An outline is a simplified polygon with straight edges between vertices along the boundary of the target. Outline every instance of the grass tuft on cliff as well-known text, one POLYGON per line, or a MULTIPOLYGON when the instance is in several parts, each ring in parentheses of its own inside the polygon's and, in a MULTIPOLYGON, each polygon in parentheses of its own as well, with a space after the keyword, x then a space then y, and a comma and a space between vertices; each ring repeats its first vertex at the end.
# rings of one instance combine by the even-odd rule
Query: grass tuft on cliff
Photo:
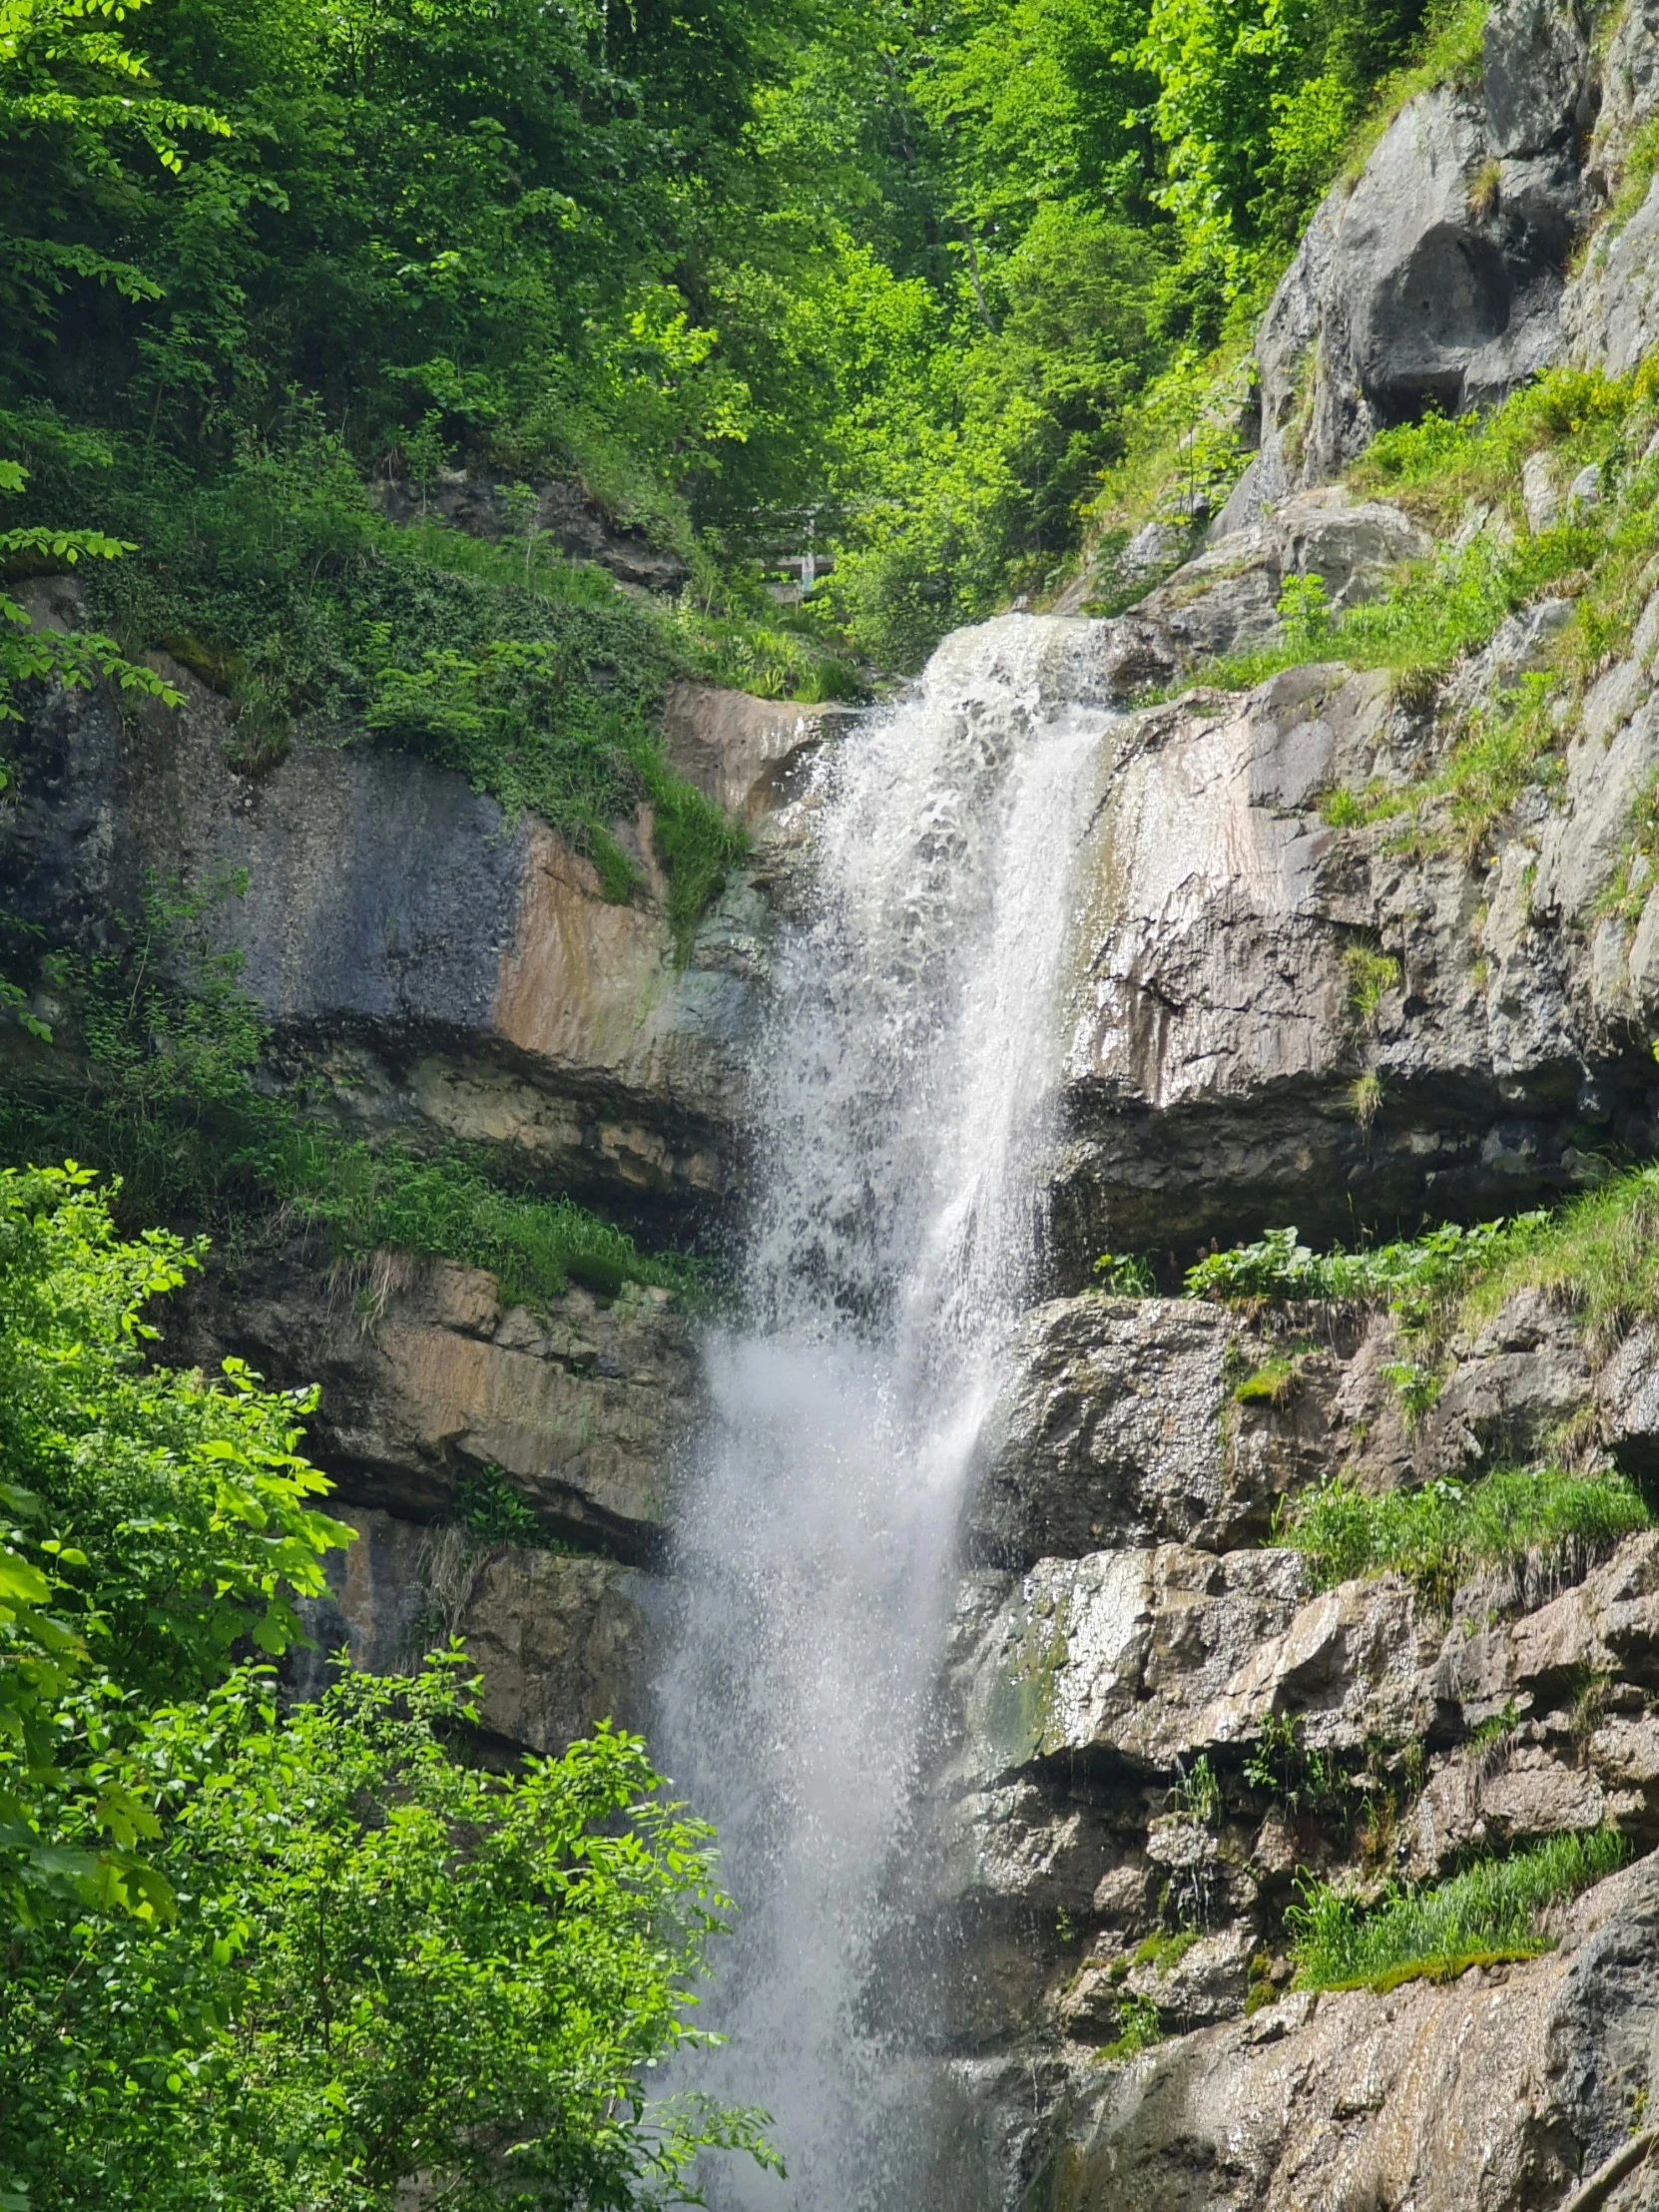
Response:
MULTIPOLYGON (((1269 1230, 1250 1244, 1212 1254, 1186 1272, 1187 1296, 1228 1302, 1344 1299, 1386 1304, 1408 1335, 1435 1342, 1457 1329, 1476 1332, 1518 1291, 1535 1286, 1577 1316, 1594 1351, 1604 1352, 1636 1322, 1659 1316, 1659 1162, 1619 1172, 1563 1205, 1475 1225, 1441 1224, 1412 1239, 1320 1254, 1300 1242, 1294 1227, 1269 1230)), ((1132 1284, 1122 1262, 1113 1257, 1112 1286, 1132 1284)))
POLYGON ((1614 1471, 1583 1475, 1544 1467, 1498 1469, 1469 1484, 1441 1478, 1416 1489, 1366 1494, 1339 1475, 1307 1494, 1283 1514, 1273 1540, 1306 1555, 1316 1587, 1324 1589, 1357 1577, 1395 1570, 1431 1603, 1446 1610, 1458 1585, 1480 1567, 1533 1562, 1544 1570, 1565 1566, 1580 1571, 1615 1548, 1624 1537, 1653 1524, 1653 1514, 1630 1479, 1614 1471))
POLYGON ((1552 1939, 1538 1929, 1539 1918, 1548 1907, 1576 1894, 1615 1871, 1631 1856, 1628 1842, 1608 1829, 1581 1835, 1559 1835, 1504 1859, 1480 1862, 1434 1887, 1413 1890, 1390 1886, 1381 1903, 1368 1910, 1352 1897, 1306 1876, 1301 1881, 1301 1901, 1286 1913, 1297 1988, 1318 1990, 1362 1987, 1384 1991, 1412 1978, 1452 1979, 1472 1965, 1532 1957, 1552 1947, 1552 1939))
POLYGON ((1490 1318, 1514 1292, 1533 1284, 1578 1316, 1593 1349, 1603 1352, 1637 1321, 1659 1316, 1659 1164, 1649 1164, 1612 1177, 1554 1214, 1521 1216, 1512 1225, 1504 1245, 1462 1298, 1459 1319, 1470 1328, 1490 1318))

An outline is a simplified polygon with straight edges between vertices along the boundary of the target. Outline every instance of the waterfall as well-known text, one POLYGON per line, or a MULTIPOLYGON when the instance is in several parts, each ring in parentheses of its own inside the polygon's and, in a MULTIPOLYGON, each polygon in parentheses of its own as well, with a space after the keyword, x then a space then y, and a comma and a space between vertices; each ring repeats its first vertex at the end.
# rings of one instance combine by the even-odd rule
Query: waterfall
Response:
POLYGON ((1011 616, 947 639, 910 699, 859 726, 822 766, 807 802, 814 826, 811 913, 779 946, 772 1013, 755 1059, 751 1119, 755 1180, 742 1273, 742 1327, 710 1333, 709 1413, 677 1515, 675 1635, 659 1686, 656 1752, 681 1791, 718 1827, 740 1919, 708 2007, 732 2042, 695 2068, 698 2087, 771 2110, 790 2179, 726 2170, 713 2185, 716 2204, 794 2212, 926 2212, 926 2129, 893 2022, 926 2006, 928 1965, 904 1940, 907 1918, 925 1898, 929 1847, 916 1792, 963 1490, 1012 1323, 1033 1288, 1072 904, 1068 865, 1095 795, 1110 709, 1092 675, 1099 625, 1011 616))

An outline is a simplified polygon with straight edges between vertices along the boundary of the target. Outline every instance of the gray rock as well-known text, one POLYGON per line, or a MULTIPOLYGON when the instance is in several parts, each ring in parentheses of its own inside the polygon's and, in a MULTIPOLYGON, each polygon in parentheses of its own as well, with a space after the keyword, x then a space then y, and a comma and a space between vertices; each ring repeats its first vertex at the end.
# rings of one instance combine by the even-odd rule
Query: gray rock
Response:
POLYGON ((966 1728, 966 1767, 991 1781, 1058 1754, 1104 1754, 1133 1771, 1173 1775, 1190 1753, 1247 1737, 1274 1694, 1273 1670, 1257 1664, 1296 1617, 1304 1567, 1296 1554, 1263 1550, 1216 1556, 1168 1544, 1151 1551, 1106 1551, 1075 1561, 1042 1561, 1018 1581, 984 1622, 975 1647, 957 1671, 966 1728))
POLYGON ((1529 527, 1536 535, 1553 526, 1559 514, 1560 495, 1554 480, 1554 456, 1546 449, 1527 456, 1522 468, 1522 498, 1529 527))
POLYGON ((1547 0, 1519 0, 1494 12, 1486 31, 1485 94, 1479 101, 1445 86, 1417 97, 1395 118, 1353 187, 1337 185, 1317 213, 1268 310, 1256 342, 1262 400, 1262 447, 1254 495, 1274 503, 1295 486, 1328 479, 1382 426, 1417 414, 1430 400, 1451 411, 1499 397, 1564 349, 1559 307, 1563 270, 1587 206, 1574 150, 1587 61, 1583 33, 1570 11, 1547 0), (1482 171, 1502 161, 1498 192, 1489 212, 1475 204, 1472 187, 1482 171))
POLYGON ((1227 1316, 1219 1309, 1185 1301, 1109 1299, 1093 1295, 1040 1307, 1026 1322, 1014 1361, 1014 1381, 987 1429, 987 1455, 968 1520, 969 1541, 984 1555, 1024 1568, 1044 1556, 1083 1555, 1111 1541, 1131 1546, 1172 1539, 1222 1548, 1244 1527, 1266 1523, 1265 1501, 1237 1493, 1225 1462, 1227 1316))
POLYGON ((1472 1972, 1445 1989, 1414 1982, 1381 1997, 1362 1991, 1295 1997, 1256 2016, 1180 2037, 1120 2066, 1080 2068, 1040 2150, 1028 2154, 1031 2177, 1018 2203, 1029 2212, 1310 2212, 1332 2206, 1412 2205, 1416 2212, 1511 2212, 1561 2201, 1629 2135, 1631 2091, 1646 2082, 1659 2014, 1650 1961, 1659 1927, 1659 1871, 1650 1859, 1600 1885, 1569 1911, 1561 1949, 1527 1965, 1472 1972))
POLYGON ((1157 623, 1172 640, 1181 665, 1188 667, 1265 641, 1276 633, 1280 570, 1277 543, 1263 526, 1254 527, 1221 539, 1180 568, 1137 607, 1137 616, 1157 623))
POLYGON ((355 1542, 326 1556, 327 1595, 301 1601, 300 1610, 315 1649, 289 1655, 283 1671, 299 1696, 317 1695, 331 1670, 329 1662, 343 1647, 353 1667, 390 1675, 410 1671, 424 1652, 458 1637, 483 1680, 478 1722, 487 1733, 521 1750, 555 1756, 604 1720, 638 1728, 645 1715, 655 1654, 656 1599, 649 1578, 612 1560, 498 1546, 470 1553, 459 1528, 436 1530, 376 1510, 335 1509, 357 1532, 355 1542))
POLYGON ((1631 1475, 1646 1480, 1659 1473, 1659 1344, 1651 1327, 1643 1324, 1626 1336, 1599 1370, 1595 1382, 1602 1434, 1616 1462, 1631 1475))
POLYGON ((1135 609, 1139 617, 1156 622, 1167 634, 1182 665, 1188 666, 1265 642, 1279 633, 1278 599, 1287 576, 1318 575, 1325 584, 1328 604, 1336 612, 1376 595, 1402 562, 1427 556, 1432 540, 1396 508, 1378 501, 1357 501, 1339 486, 1288 497, 1269 513, 1225 534, 1212 530, 1206 549, 1171 575, 1135 609))
POLYGON ((1423 559, 1432 551, 1432 539, 1397 508, 1378 500, 1359 501, 1338 486, 1298 494, 1283 502, 1272 517, 1283 574, 1317 575, 1324 581, 1329 606, 1337 612, 1377 595, 1402 563, 1423 559))
POLYGON ((225 765, 225 703, 177 669, 186 707, 124 719, 102 695, 57 694, 14 743, 16 801, 0 821, 0 863, 11 909, 59 943, 97 932, 111 911, 136 912, 147 871, 199 891, 245 871, 247 893, 211 904, 206 922, 219 946, 242 955, 244 982, 271 1018, 289 1071, 333 1091, 342 1116, 362 1127, 506 1146, 567 1189, 674 1208, 706 1202, 736 1174, 732 1121, 744 1043, 757 1006, 755 983, 723 959, 679 967, 650 839, 626 824, 655 895, 622 905, 604 901, 593 866, 531 817, 509 826, 494 801, 409 757, 365 748, 296 745, 271 773, 251 782, 225 765))
POLYGON ((309 1423, 310 1448, 347 1500, 427 1520, 450 1512, 460 1475, 493 1464, 510 1474, 556 1533, 639 1560, 655 1554, 666 1507, 665 1468, 675 1443, 696 1416, 699 1384, 690 1332, 654 1293, 632 1288, 608 1308, 575 1287, 540 1314, 501 1305, 493 1278, 476 1269, 387 1255, 369 1269, 326 1276, 299 1252, 242 1261, 233 1286, 213 1276, 184 1336, 164 1349, 213 1370, 228 1352, 245 1358, 276 1384, 319 1383, 322 1401, 309 1423))
POLYGON ((1583 88, 1587 58, 1585 37, 1575 10, 1554 0, 1506 0, 1488 14, 1483 33, 1483 82, 1489 151, 1499 158, 1538 156, 1563 143, 1575 128, 1583 88))

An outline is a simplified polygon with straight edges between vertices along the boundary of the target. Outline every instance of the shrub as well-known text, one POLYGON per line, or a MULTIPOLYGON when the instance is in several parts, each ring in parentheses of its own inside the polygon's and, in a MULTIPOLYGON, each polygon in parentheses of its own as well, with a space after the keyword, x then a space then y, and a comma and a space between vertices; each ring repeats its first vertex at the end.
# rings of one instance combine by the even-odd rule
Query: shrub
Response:
POLYGON ((1096 2056, 1099 2061, 1108 2062, 1129 2058, 1154 2045, 1162 2039, 1162 2026, 1157 2004, 1149 1997, 1131 1996, 1119 2000, 1119 2035, 1098 2048, 1096 2056))
POLYGON ((1539 1212, 1468 1227, 1445 1223, 1415 1238, 1348 1252, 1339 1246, 1322 1255, 1299 1243, 1295 1227, 1266 1231, 1258 1242, 1210 1255, 1186 1272, 1186 1295, 1197 1298, 1308 1300, 1331 1299, 1386 1301, 1408 1327, 1423 1328, 1439 1305, 1478 1274, 1493 1269, 1501 1255, 1524 1248, 1549 1217, 1539 1212))

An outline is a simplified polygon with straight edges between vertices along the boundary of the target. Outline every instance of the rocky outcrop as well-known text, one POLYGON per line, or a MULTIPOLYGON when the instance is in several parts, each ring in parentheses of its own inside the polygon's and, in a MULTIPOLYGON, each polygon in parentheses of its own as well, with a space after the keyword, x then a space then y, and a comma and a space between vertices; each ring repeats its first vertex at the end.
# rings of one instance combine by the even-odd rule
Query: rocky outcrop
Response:
POLYGON ((799 794, 813 759, 859 710, 834 706, 803 707, 790 702, 764 700, 706 685, 681 681, 670 688, 661 717, 670 760, 677 772, 733 817, 752 827, 799 794))
MULTIPOLYGON (((1561 2203, 1630 2138, 1646 2106, 1659 2013, 1652 1959, 1659 1929, 1659 1863, 1650 1860, 1601 1886, 1564 1916, 1558 1949, 1534 1963, 1471 1969, 1449 1988, 1413 1983, 1381 1998, 1365 1991, 1287 1997, 1246 2019, 1199 2031, 1127 2063, 1078 2068, 1051 2131, 1027 2142, 1028 2176, 1020 2212, 1325 2212, 1334 2207, 1412 2205, 1420 2212, 1506 2212, 1561 2203)), ((1607 2202, 1627 2209, 1651 2203, 1651 2179, 1643 2173, 1607 2202)))
POLYGON ((1280 636, 1279 600, 1286 582, 1293 577, 1317 578, 1324 587, 1326 608, 1339 612, 1377 595, 1405 562, 1426 558, 1433 544, 1427 534, 1396 508, 1379 500, 1358 500, 1342 486, 1325 486, 1286 498, 1270 513, 1239 528, 1214 532, 1207 548, 1180 567, 1135 607, 1135 620, 1159 624, 1172 668, 1194 669, 1210 659, 1264 644, 1280 636))
POLYGON ((1203 692, 1127 719, 1115 731, 1089 846, 1090 889, 1074 987, 1066 1070, 1070 1149, 1061 1177, 1060 1233, 1076 1260, 1105 1247, 1187 1253, 1202 1236, 1255 1235, 1266 1221, 1294 1219, 1322 1239, 1414 1214, 1497 1215, 1603 1174, 1602 1147, 1643 1155, 1655 1144, 1659 1097, 1646 1039, 1659 1006, 1659 902, 1636 917, 1605 910, 1635 797, 1659 763, 1659 721, 1652 694, 1659 597, 1641 615, 1629 650, 1589 694, 1555 800, 1534 789, 1471 854, 1449 821, 1406 842, 1391 823, 1336 829, 1320 809, 1333 790, 1397 785, 1432 764, 1445 735, 1383 676, 1311 665, 1275 678, 1245 698, 1203 692), (1355 960, 1381 955, 1392 980, 1357 991, 1355 960), (1356 1109, 1354 1085, 1373 1076, 1372 1111, 1356 1109))
POLYGON ((1598 206, 1596 185, 1585 178, 1580 155, 1599 100, 1587 35, 1574 10, 1550 0, 1506 0, 1487 17, 1478 85, 1447 84, 1416 96, 1397 114, 1358 177, 1335 185, 1315 217, 1258 332, 1256 352, 1261 386, 1261 450, 1221 518, 1220 529, 1237 528, 1296 489, 1336 475, 1378 429, 1418 416, 1429 403, 1451 412, 1500 397, 1565 349, 1561 303, 1567 260, 1598 206))
POLYGON ((1655 1355, 1644 1332, 1594 1357, 1567 1316, 1527 1289, 1455 1346, 1438 1399, 1425 1414, 1406 1416, 1387 1377, 1400 1349, 1387 1316, 1325 1306, 1230 1309, 1189 1301, 1086 1296, 1036 1310, 992 1425, 968 1530, 983 1555, 958 1588, 932 1785, 944 1839, 938 1943, 960 1945, 959 2007, 947 2036, 960 2092, 977 2104, 987 2161, 1025 2212, 1116 2203, 1313 2207, 1365 2201, 1531 2207, 1606 2155, 1647 2076, 1625 2062, 1612 2103, 1546 2086, 1613 2063, 1627 1989, 1587 2019, 1581 1990, 1650 1942, 1655 1858, 1556 1914, 1548 1959, 1479 1968, 1449 1988, 1289 1994, 1284 1916, 1301 1870, 1375 1892, 1384 1878, 1436 1881, 1479 1855, 1611 1826, 1640 1854, 1659 1846, 1659 1533, 1483 1571, 1449 1596, 1386 1573, 1316 1589, 1303 1554, 1271 1543, 1273 1504, 1339 1472, 1365 1489, 1478 1470, 1570 1424, 1593 1464, 1640 1427, 1655 1355), (1103 2054, 1135 2004, 1168 2038, 1141 2056, 1103 2054), (1445 2071, 1494 2002, 1512 2027, 1445 2071), (1480 2136, 1467 2167, 1439 2139, 1450 2117, 1480 2136), (1468 2100, 1502 2095, 1485 2124, 1468 2100))
POLYGON ((195 1307, 188 1336, 168 1346, 168 1355, 215 1367, 228 1352, 244 1358, 275 1384, 316 1383, 322 1394, 308 1425, 308 1449, 349 1504, 390 1508, 411 1521, 437 1521, 454 1514, 458 1482, 487 1468, 502 1469, 553 1535, 633 1561, 656 1556, 668 1503, 668 1470, 677 1443, 697 1416, 699 1381, 693 1333, 661 1292, 630 1285, 608 1305, 575 1286, 540 1312, 502 1301, 494 1278, 479 1270, 386 1254, 359 1267, 329 1269, 300 1247, 241 1258, 232 1270, 217 1265, 195 1307))
MULTIPOLYGON (((226 766, 226 704, 182 669, 168 669, 187 701, 179 712, 125 716, 103 696, 58 695, 15 741, 16 801, 0 820, 0 857, 11 911, 58 942, 95 935, 111 911, 135 911, 147 874, 206 895, 232 880, 246 887, 211 904, 207 925, 219 944, 242 955, 244 981, 274 1023, 276 1057, 285 1072, 324 1092, 347 1127, 500 1147, 544 1183, 625 1207, 686 1212, 730 1193, 737 1171, 736 1100, 759 981, 766 908, 747 879, 735 879, 682 967, 668 924, 648 814, 618 829, 649 886, 644 897, 607 903, 592 865, 531 816, 509 823, 493 800, 409 757, 365 748, 297 745, 270 773, 251 781, 226 766)), ((720 786, 742 784, 748 737, 705 727, 703 749, 720 786)))
POLYGON ((681 552, 653 542, 639 527, 620 527, 572 483, 543 479, 526 487, 535 501, 523 514, 510 509, 509 487, 477 469, 441 469, 430 483, 421 486, 399 477, 377 479, 370 487, 377 503, 390 520, 404 523, 426 515, 475 537, 493 541, 524 535, 528 527, 568 559, 592 562, 637 591, 678 592, 690 573, 681 552))

